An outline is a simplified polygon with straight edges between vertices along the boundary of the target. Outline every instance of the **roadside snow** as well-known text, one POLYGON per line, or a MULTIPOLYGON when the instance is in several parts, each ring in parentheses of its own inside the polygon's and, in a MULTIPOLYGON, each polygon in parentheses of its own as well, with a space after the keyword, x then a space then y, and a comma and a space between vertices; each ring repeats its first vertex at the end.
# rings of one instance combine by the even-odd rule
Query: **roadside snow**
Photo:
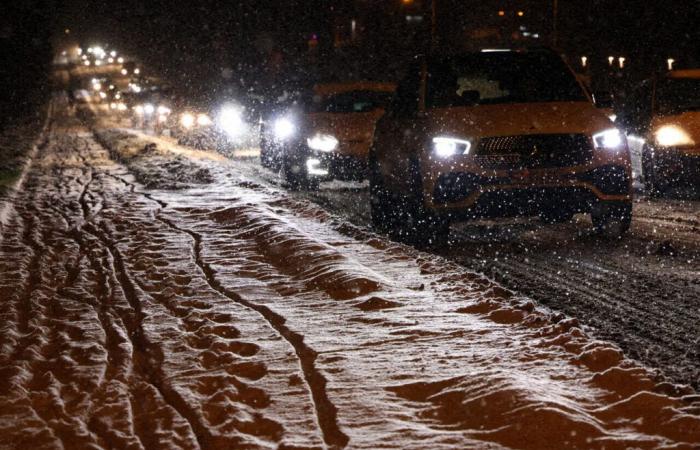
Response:
POLYGON ((666 383, 662 376, 627 359, 615 345, 590 338, 574 319, 539 307, 529 300, 449 261, 387 240, 238 170, 236 164, 202 152, 187 152, 158 141, 154 150, 147 137, 97 130, 106 151, 69 116, 54 131, 17 202, 18 214, 3 233, 0 266, 0 372, 5 382, 0 387, 0 446, 10 447, 279 448, 676 448, 695 448, 700 442, 700 398, 689 388, 666 383), (148 190, 134 178, 158 188, 148 190))

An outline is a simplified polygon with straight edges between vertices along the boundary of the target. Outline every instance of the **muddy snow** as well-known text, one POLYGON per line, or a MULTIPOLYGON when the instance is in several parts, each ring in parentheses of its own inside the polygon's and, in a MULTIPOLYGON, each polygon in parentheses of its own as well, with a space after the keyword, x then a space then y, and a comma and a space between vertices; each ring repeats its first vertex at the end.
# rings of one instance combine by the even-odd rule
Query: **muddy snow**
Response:
POLYGON ((667 382, 662 375, 631 360, 613 343, 593 338, 572 318, 548 309, 450 260, 391 242, 257 178, 239 164, 206 153, 177 148, 120 131, 90 131, 73 116, 57 113, 3 230, 0 254, 0 448, 564 448, 696 448, 700 441, 700 398, 689 388, 667 382))

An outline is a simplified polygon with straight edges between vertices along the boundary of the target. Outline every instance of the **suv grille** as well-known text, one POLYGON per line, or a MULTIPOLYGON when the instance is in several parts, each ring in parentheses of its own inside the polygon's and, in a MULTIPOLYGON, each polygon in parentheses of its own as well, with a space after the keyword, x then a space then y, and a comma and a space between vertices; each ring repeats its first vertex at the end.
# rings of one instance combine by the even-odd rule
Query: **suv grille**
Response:
POLYGON ((592 143, 588 136, 581 134, 545 134, 543 135, 523 135, 496 137, 489 137, 481 139, 475 153, 477 162, 485 168, 499 169, 542 168, 567 167, 583 164, 591 160, 593 156, 592 143))

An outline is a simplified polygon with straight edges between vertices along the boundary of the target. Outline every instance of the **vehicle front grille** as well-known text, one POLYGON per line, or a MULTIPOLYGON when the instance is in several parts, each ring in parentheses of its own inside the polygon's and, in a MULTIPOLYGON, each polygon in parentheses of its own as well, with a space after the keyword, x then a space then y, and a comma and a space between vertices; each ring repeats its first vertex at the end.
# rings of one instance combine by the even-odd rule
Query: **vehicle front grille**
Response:
POLYGON ((542 168, 568 167, 583 164, 591 160, 593 156, 592 140, 584 134, 544 134, 540 135, 523 135, 481 138, 475 153, 476 161, 484 168, 501 169, 542 168))

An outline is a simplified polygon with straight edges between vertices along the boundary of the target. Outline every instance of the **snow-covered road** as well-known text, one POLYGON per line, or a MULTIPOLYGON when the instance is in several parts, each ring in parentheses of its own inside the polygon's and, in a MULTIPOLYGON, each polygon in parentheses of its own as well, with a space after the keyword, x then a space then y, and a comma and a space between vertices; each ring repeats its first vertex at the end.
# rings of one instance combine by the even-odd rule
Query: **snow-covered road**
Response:
POLYGON ((628 359, 614 345, 588 337, 575 320, 545 309, 448 259, 396 244, 334 215, 303 197, 293 196, 251 174, 253 169, 208 153, 180 149, 144 148, 140 141, 117 133, 100 133, 101 145, 76 118, 58 113, 3 227, 0 256, 0 448, 558 448, 695 448, 700 442, 700 398, 687 388, 675 386, 628 359))

